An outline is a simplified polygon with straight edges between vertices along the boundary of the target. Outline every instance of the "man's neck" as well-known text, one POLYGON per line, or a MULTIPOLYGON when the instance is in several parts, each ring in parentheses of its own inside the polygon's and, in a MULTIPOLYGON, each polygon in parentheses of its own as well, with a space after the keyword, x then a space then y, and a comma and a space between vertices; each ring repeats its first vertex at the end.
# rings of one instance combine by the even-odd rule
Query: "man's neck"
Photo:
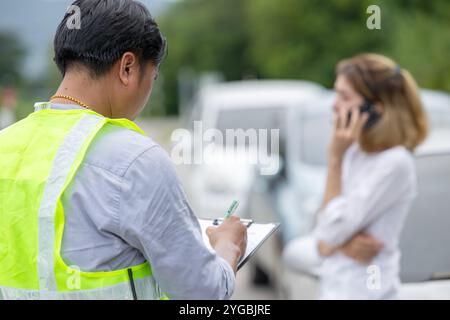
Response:
MULTIPOLYGON (((64 95, 78 100, 88 106, 88 108, 106 117, 111 117, 112 115, 111 106, 109 97, 105 93, 105 84, 103 79, 95 80, 88 76, 80 72, 66 73, 55 95, 64 95)), ((76 102, 60 98, 54 98, 50 102, 69 104, 77 104, 76 102)))

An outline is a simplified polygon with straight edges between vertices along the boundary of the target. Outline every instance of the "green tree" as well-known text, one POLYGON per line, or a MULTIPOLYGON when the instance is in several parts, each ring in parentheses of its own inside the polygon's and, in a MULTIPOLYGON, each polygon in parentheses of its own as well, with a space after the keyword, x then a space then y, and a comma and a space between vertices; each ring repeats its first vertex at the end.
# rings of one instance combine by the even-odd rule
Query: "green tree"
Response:
POLYGON ((391 56, 403 67, 409 69, 422 86, 434 89, 450 90, 450 60, 447 55, 450 50, 450 0, 423 1, 419 0, 282 0, 184 0, 172 6, 160 20, 161 29, 169 41, 169 55, 162 68, 164 93, 168 114, 177 113, 177 75, 183 68, 188 67, 198 73, 204 71, 218 71, 223 73, 226 80, 237 80, 249 73, 262 78, 285 78, 311 80, 330 87, 333 82, 336 63, 340 60, 362 52, 373 52, 391 56), (365 24, 369 16, 366 10, 373 3, 381 8, 381 30, 369 30, 365 24))
POLYGON ((258 67, 263 78, 281 78, 306 79, 318 82, 328 86, 332 84, 336 62, 343 58, 364 51, 383 51, 388 45, 389 24, 384 16, 383 26, 384 30, 369 30, 366 26, 367 14, 365 9, 376 1, 364 1, 344 0, 332 1, 310 0, 306 1, 290 0, 279 1, 265 0, 247 1, 251 43, 251 55, 258 67))
POLYGON ((26 52, 24 48, 15 35, 1 31, 0 36, 0 85, 16 85, 21 83, 22 79, 21 70, 20 68, 24 57, 26 52))
POLYGON ((253 70, 251 61, 248 56, 248 47, 249 41, 246 24, 245 1, 241 0, 187 0, 175 4, 159 21, 161 28, 169 43, 169 51, 168 56, 162 67, 162 72, 164 79, 165 100, 168 114, 174 114, 178 112, 177 79, 179 70, 186 66, 190 66, 196 72, 215 70, 221 71, 227 80, 241 79, 244 72, 253 70))
POLYGON ((388 51, 388 55, 394 58, 401 66, 410 70, 413 74, 421 87, 450 91, 450 61, 449 57, 450 49, 450 1, 443 0, 427 1, 412 1, 414 5, 407 1, 400 3, 395 13, 396 20, 396 24, 392 34, 393 41, 392 45, 388 51))

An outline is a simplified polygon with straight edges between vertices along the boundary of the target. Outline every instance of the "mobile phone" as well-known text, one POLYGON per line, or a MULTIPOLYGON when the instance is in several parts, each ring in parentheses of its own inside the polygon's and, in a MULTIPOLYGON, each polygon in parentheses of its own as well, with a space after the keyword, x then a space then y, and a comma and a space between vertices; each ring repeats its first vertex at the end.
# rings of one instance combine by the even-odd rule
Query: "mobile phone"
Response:
MULTIPOLYGON (((375 109, 374 103, 368 100, 365 100, 364 104, 359 107, 361 114, 365 112, 369 113, 369 118, 365 124, 363 129, 366 130, 372 127, 377 123, 381 116, 380 115, 375 109)), ((351 112, 349 110, 348 114, 348 118, 347 123, 350 123, 351 116, 351 112)))

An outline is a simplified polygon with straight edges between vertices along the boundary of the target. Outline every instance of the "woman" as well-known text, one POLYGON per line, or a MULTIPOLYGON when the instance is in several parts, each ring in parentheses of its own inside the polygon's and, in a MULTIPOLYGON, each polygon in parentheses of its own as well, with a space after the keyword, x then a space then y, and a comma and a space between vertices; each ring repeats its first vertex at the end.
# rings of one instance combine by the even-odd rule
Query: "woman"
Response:
POLYGON ((374 54, 362 54, 341 62, 337 65, 337 76, 335 84, 336 98, 334 109, 334 132, 328 155, 328 174, 323 204, 318 216, 312 239, 321 257, 319 299, 392 299, 396 297, 399 281, 399 238, 403 224, 416 191, 416 178, 412 151, 425 139, 428 129, 427 119, 420 101, 416 83, 408 71, 400 68, 389 58, 374 54), (375 238, 383 244, 369 265, 350 257, 349 243, 353 242, 358 235, 375 238), (372 110, 372 115, 359 111, 362 105, 372 110))

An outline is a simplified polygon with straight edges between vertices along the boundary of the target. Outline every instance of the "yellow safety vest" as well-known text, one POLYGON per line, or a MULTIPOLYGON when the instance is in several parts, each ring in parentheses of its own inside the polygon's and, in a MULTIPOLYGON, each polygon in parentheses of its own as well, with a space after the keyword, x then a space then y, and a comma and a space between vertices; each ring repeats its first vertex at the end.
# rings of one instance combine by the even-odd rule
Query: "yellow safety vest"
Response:
POLYGON ((88 148, 104 125, 119 126, 145 134, 132 122, 125 119, 109 119, 87 109, 59 110, 49 109, 50 103, 35 104, 38 111, 31 114, 25 119, 5 129, 0 132, 0 299, 162 299, 166 298, 153 277, 151 267, 148 262, 129 268, 107 272, 85 272, 65 263, 60 254, 64 228, 64 209, 61 202, 61 196, 73 179, 85 156, 88 148))

